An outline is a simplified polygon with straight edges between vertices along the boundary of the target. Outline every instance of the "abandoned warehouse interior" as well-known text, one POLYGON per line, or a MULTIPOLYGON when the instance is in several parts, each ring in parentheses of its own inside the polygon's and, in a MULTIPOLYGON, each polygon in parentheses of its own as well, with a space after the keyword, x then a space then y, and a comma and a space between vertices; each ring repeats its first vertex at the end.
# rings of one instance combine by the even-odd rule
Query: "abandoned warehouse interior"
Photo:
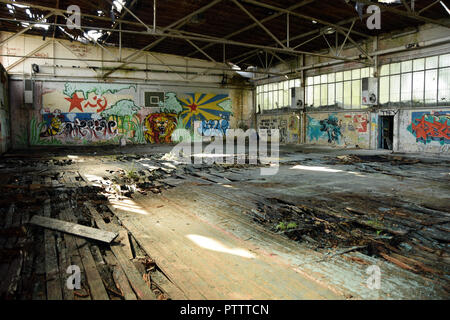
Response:
POLYGON ((0 285, 0 298, 10 300, 371 300, 448 299, 450 290, 450 14, 448 1, 284 0, 126 0, 32 1, 0 0, 0 285))

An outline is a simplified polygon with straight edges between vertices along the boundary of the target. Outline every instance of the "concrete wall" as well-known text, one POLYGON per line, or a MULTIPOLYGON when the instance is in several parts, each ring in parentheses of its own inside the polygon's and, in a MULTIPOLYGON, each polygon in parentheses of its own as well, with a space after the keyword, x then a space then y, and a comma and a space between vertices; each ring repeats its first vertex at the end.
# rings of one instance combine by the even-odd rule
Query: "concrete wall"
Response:
MULTIPOLYGON (((234 73, 207 68, 223 68, 223 64, 171 55, 145 52, 122 69, 116 71, 106 78, 101 78, 105 73, 121 64, 117 60, 134 54, 137 50, 112 48, 104 50, 100 47, 62 40, 48 39, 44 41, 39 37, 21 35, 6 43, 1 49, 1 59, 11 74, 12 116, 13 147, 20 148, 35 145, 79 145, 118 144, 123 138, 128 143, 167 143, 176 142, 182 138, 174 133, 176 129, 187 129, 192 137, 223 136, 229 128, 247 128, 252 126, 253 92, 247 83, 233 79, 234 73), (33 104, 25 105, 23 99, 23 79, 33 79, 34 97, 33 104), (32 74, 32 64, 39 65, 39 72, 32 74), (222 83, 224 74, 231 80, 227 85, 222 83), (151 105, 146 104, 146 95, 151 98, 151 105)), ((6 39, 12 34, 0 32, 0 39, 6 39)))
POLYGON ((6 152, 9 148, 11 144, 10 123, 10 113, 8 87, 8 76, 3 66, 0 64, 0 154, 6 152))

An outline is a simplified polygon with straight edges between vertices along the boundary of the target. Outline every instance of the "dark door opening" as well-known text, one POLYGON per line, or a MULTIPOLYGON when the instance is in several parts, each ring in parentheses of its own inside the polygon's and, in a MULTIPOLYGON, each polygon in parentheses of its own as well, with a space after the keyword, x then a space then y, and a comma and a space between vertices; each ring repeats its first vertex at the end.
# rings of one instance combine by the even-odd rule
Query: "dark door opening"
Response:
POLYGON ((394 116, 380 116, 379 122, 380 124, 379 145, 378 147, 382 149, 393 150, 393 144, 394 122, 394 116))

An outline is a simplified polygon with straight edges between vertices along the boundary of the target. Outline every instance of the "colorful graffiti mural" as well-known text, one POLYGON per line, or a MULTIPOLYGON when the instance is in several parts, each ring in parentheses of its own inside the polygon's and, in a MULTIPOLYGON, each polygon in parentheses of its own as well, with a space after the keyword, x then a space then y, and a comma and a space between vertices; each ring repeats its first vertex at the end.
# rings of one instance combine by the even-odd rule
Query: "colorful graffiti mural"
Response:
POLYGON ((330 114, 327 119, 319 120, 313 118, 308 115, 308 122, 307 135, 311 141, 316 140, 320 138, 327 137, 328 143, 335 143, 339 144, 342 134, 341 129, 342 125, 342 121, 338 119, 335 114, 330 114))
POLYGON ((309 142, 323 144, 332 144, 368 148, 370 140, 369 123, 369 113, 354 112, 352 113, 319 113, 307 116, 307 139, 309 142))
POLYGON ((412 119, 411 123, 408 127, 408 131, 412 133, 416 138, 416 142, 420 142, 424 144, 427 144, 433 141, 437 141, 442 145, 446 144, 450 144, 450 114, 445 112, 412 112, 412 119))
POLYGON ((168 143, 172 142, 172 134, 177 126, 177 119, 175 114, 160 113, 148 114, 144 121, 144 132, 145 140, 150 143, 168 143))
POLYGON ((128 143, 169 143, 179 141, 180 137, 174 133, 176 129, 188 129, 192 137, 200 137, 199 132, 195 132, 193 124, 196 120, 202 122, 203 133, 224 135, 228 129, 231 112, 231 101, 227 94, 156 92, 145 92, 144 97, 150 101, 145 103, 146 107, 137 106, 136 101, 139 96, 137 85, 131 85, 96 83, 46 83, 42 91, 42 107, 39 113, 35 113, 30 123, 30 141, 32 145, 53 144, 103 144, 107 143, 118 144, 124 137, 128 143))
POLYGON ((40 112, 41 122, 35 116, 31 122, 30 140, 31 144, 64 144, 117 143, 124 136, 136 143, 144 143, 145 141, 140 119, 136 114, 141 108, 135 104, 133 99, 137 89, 136 85, 129 85, 94 83, 65 83, 62 89, 56 84, 51 84, 43 90, 42 101, 42 108, 40 112))
POLYGON ((348 130, 356 130, 361 133, 363 133, 367 132, 368 124, 369 123, 367 114, 359 114, 355 115, 345 115, 344 117, 350 120, 351 121, 347 126, 348 130))

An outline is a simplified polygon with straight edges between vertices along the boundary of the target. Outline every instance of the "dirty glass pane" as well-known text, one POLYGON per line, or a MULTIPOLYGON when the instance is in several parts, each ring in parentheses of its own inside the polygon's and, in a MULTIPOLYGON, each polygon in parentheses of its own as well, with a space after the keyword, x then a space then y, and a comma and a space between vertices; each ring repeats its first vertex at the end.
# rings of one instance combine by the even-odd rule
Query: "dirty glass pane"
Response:
POLYGON ((295 79, 294 84, 295 87, 300 87, 301 85, 301 80, 299 79, 295 79))
POLYGON ((347 80, 351 80, 351 71, 345 71, 344 74, 344 81, 347 80))
POLYGON ((306 79, 306 83, 307 87, 308 85, 312 85, 313 83, 313 78, 311 77, 307 77, 306 79))
POLYGON ((425 104, 434 104, 435 106, 437 99, 437 90, 438 84, 437 73, 438 75, 437 69, 433 69, 435 70, 430 70, 426 71, 425 76, 425 104))
POLYGON ((314 107, 319 107, 320 105, 320 85, 314 85, 314 107))
POLYGON ((351 109, 351 98, 352 100, 351 91, 352 87, 350 81, 346 81, 345 83, 344 81, 344 108, 347 109, 351 109))
POLYGON ((268 109, 269 101, 268 97, 268 93, 264 93, 263 96, 263 106, 262 106, 264 110, 267 110, 268 109))
POLYGON ((352 82, 352 108, 355 109, 359 109, 361 104, 361 80, 355 80, 353 81, 352 82))
POLYGON ((285 90, 283 90, 284 100, 284 104, 286 105, 290 105, 289 96, 290 98, 289 90, 287 89, 285 90))
POLYGON ((401 67, 400 63, 392 63, 390 66, 390 74, 399 74, 400 72, 400 65, 401 67))
POLYGON ((430 69, 437 68, 438 66, 438 56, 433 56, 435 57, 430 57, 426 58, 426 69, 430 69))
POLYGON ((322 84, 327 83, 327 74, 323 74, 325 75, 321 75, 321 82, 322 84))
POLYGON ((315 84, 320 84, 320 76, 315 76, 314 79, 314 84, 317 85, 315 84))
POLYGON ((414 72, 413 75, 413 102, 416 103, 422 104, 423 103, 424 95, 424 72, 422 71, 420 72, 414 72))
POLYGON ((394 75, 390 76, 390 97, 389 101, 392 102, 399 102, 400 100, 400 75, 394 75))
POLYGON ((312 86, 308 86, 307 89, 307 98, 306 103, 308 106, 312 106, 314 102, 314 87, 312 86))
POLYGON ((364 68, 362 69, 361 70, 361 78, 365 78, 370 77, 370 73, 369 68, 364 68))
POLYGON ((355 69, 353 70, 352 71, 352 78, 353 80, 360 79, 361 77, 360 69, 355 69))
POLYGON ((335 75, 334 73, 330 73, 329 75, 328 73, 328 83, 336 82, 335 81, 335 75))
POLYGON ((401 101, 406 102, 407 102, 411 101, 412 93, 412 73, 403 73, 401 77, 401 101))
POLYGON ((384 76, 389 75, 389 66, 391 65, 387 64, 386 65, 382 65, 380 69, 380 76, 384 76))
POLYGON ((328 105, 334 105, 335 103, 335 84, 333 83, 329 84, 328 85, 328 105))
POLYGON ((389 77, 381 77, 380 80, 380 103, 384 104, 388 102, 389 100, 389 77))
POLYGON ((343 81, 343 72, 337 72, 336 75, 336 82, 341 81, 343 81))
POLYGON ((342 82, 338 82, 337 84, 336 82, 336 102, 339 107, 342 107, 343 105, 343 84, 342 82))
POLYGON ((446 68, 444 69, 440 69, 439 72, 439 85, 438 100, 440 104, 450 103, 450 68, 446 68))
POLYGON ((327 105, 328 99, 328 89, 327 84, 322 84, 321 87, 321 96, 320 105, 323 106, 327 105))
POLYGON ((412 70, 412 60, 407 60, 409 61, 405 61, 401 63, 401 69, 402 73, 409 72, 413 71, 412 70))
POLYGON ((287 101, 284 100, 284 92, 283 90, 279 90, 278 93, 278 97, 279 107, 287 106, 288 105, 287 101))
POLYGON ((424 69, 425 65, 425 59, 423 58, 419 59, 417 59, 413 60, 413 70, 415 71, 419 71, 424 69))
POLYGON ((445 54, 447 55, 441 55, 439 58, 439 66, 442 67, 446 67, 450 66, 450 54, 445 54))

